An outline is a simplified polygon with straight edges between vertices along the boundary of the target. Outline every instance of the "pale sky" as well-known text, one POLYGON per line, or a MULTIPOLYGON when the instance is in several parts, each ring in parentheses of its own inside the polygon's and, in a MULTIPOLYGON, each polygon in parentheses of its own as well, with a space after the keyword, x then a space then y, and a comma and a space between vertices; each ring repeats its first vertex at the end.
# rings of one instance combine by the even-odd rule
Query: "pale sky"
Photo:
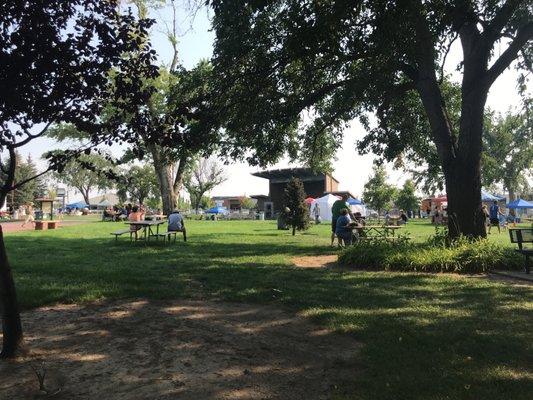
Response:
MULTIPOLYGON (((334 169, 333 176, 340 182, 339 186, 340 190, 348 190, 359 197, 363 191, 363 186, 371 172, 373 156, 369 155, 362 156, 356 153, 355 142, 365 135, 365 130, 357 121, 353 121, 349 128, 345 130, 343 143, 336 156, 337 160, 333 163, 334 169)), ((205 11, 200 11, 192 21, 183 16, 183 33, 179 45, 181 62, 188 68, 193 67, 200 59, 211 58, 214 35, 210 28, 209 19, 205 11)), ((250 167, 244 163, 236 163, 226 167, 226 174, 228 180, 213 190, 211 195, 243 195, 268 194, 268 181, 251 175, 257 168, 250 167)), ((492 87, 488 97, 487 106, 499 112, 504 112, 519 105, 520 99, 516 91, 516 72, 510 69, 500 76, 492 87)), ((33 142, 21 150, 24 155, 30 153, 34 159, 38 159, 45 151, 58 146, 53 141, 46 139, 41 139, 33 142)), ((153 35, 153 44, 162 62, 167 62, 170 58, 170 48, 163 35, 157 32, 157 26, 153 35)), ((461 50, 458 41, 448 56, 447 70, 453 71, 457 62, 461 57, 461 50)), ((391 183, 400 186, 410 177, 402 171, 395 171, 389 165, 388 170, 391 183)), ((299 165, 290 165, 287 160, 282 160, 270 168, 295 167, 299 165)), ((70 192, 69 201, 82 199, 80 195, 70 192)), ((124 150, 118 146, 111 149, 114 154, 118 155, 124 150)), ((166 17, 163 10, 157 18, 166 17)), ((497 54, 506 48, 497 49, 497 54)))

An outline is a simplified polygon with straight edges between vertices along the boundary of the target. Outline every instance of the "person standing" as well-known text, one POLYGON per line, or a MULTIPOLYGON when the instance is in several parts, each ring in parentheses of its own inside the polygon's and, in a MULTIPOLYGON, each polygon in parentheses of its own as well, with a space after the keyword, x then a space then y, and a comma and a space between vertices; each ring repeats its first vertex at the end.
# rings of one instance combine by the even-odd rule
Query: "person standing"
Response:
POLYGON ((490 235, 491 231, 491 227, 495 225, 496 226, 498 227, 498 232, 501 233, 499 216, 504 214, 500 211, 497 200, 496 202, 495 200, 491 206, 490 206, 489 210, 489 214, 490 222, 488 232, 490 235))
MULTIPOLYGON (((332 221, 331 228, 332 232, 331 237, 331 245, 333 248, 335 239, 337 226, 337 220, 341 215, 341 210, 344 209, 348 210, 349 205, 347 203, 348 198, 347 194, 342 194, 340 199, 334 202, 331 209, 332 213, 332 221)), ((339 244, 341 244, 341 240, 339 237, 339 244)))
POLYGON ((24 227, 28 223, 32 223, 34 226, 35 224, 34 210, 32 204, 33 203, 28 203, 25 207, 26 217, 24 223, 20 226, 24 227))
POLYGON ((321 220, 320 213, 320 208, 318 202, 316 202, 313 211, 314 214, 315 224, 320 224, 321 220))

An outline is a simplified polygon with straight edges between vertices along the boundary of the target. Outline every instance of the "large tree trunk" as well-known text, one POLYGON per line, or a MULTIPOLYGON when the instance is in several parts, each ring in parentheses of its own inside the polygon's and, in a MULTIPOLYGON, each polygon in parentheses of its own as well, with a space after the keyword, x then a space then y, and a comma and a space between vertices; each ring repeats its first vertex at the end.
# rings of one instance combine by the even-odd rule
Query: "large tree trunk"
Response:
POLYGON ((17 299, 15 286, 4 243, 2 229, 0 225, 0 309, 2 313, 3 348, 0 354, 0 358, 7 358, 14 357, 21 346, 23 341, 22 327, 20 317, 17 299))
POLYGON ((485 216, 482 210, 481 201, 481 194, 480 167, 479 162, 468 160, 462 161, 456 160, 445 172, 446 187, 448 204, 447 208, 448 218, 448 227, 450 237, 454 238, 462 235, 470 237, 486 237, 485 224, 485 216))
POLYGON ((164 214, 169 215, 175 208, 177 204, 177 196, 174 190, 174 164, 169 162, 163 154, 163 150, 157 145, 150 145, 149 148, 153 159, 155 172, 158 180, 164 214))
POLYGON ((169 165, 159 165, 155 162, 156 173, 158 180, 161 194, 163 209, 164 214, 168 215, 176 208, 177 202, 177 197, 174 191, 173 179, 174 181, 173 172, 173 167, 169 165))
POLYGON ((509 198, 509 202, 516 200, 516 198, 515 185, 509 183, 504 182, 504 189, 507 189, 509 198))

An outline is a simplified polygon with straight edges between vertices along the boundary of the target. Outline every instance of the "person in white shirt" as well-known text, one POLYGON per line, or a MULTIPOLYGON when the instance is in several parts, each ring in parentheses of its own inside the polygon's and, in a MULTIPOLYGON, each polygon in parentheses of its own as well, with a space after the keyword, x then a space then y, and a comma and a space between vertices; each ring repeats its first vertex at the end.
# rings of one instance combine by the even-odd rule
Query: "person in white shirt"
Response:
POLYGON ((184 237, 184 241, 186 241, 187 240, 186 235, 186 230, 183 217, 180 213, 179 210, 174 210, 168 217, 168 231, 175 232, 183 232, 184 237))

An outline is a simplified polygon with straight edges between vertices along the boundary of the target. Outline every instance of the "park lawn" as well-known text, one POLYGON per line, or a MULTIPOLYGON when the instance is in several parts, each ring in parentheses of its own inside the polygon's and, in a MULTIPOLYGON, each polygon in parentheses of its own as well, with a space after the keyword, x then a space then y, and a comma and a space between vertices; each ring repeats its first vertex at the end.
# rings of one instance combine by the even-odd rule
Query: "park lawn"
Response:
MULTIPOLYGON (((355 389, 339 388, 337 399, 529 399, 533 389, 533 320, 531 316, 533 300, 531 287, 511 285, 478 277, 464 277, 455 275, 304 269, 292 267, 291 257, 328 254, 335 252, 329 246, 329 224, 314 226, 307 232, 293 237, 286 231, 278 231, 273 221, 188 221, 189 241, 169 245, 132 243, 124 237, 116 243, 109 233, 124 225, 116 223, 95 223, 66 227, 56 231, 12 233, 6 236, 6 243, 16 280, 20 303, 24 309, 54 302, 80 302, 106 298, 202 298, 278 305, 311 317, 321 325, 350 334, 362 343, 360 364, 361 370, 354 378, 355 389)), ((422 240, 435 231, 426 221, 412 221, 405 231, 410 231, 413 240, 422 240)), ((490 235, 490 239, 508 244, 508 233, 490 235)))

